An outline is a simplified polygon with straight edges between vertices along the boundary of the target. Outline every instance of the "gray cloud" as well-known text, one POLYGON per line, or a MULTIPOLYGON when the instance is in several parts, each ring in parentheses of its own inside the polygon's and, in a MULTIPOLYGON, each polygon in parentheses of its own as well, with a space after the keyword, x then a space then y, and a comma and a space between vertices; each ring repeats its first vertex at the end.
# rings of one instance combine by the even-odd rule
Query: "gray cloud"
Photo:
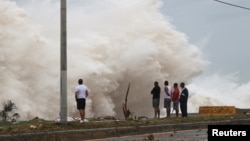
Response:
MULTIPOLYGON (((243 9, 226 5, 216 2, 212 0, 208 1, 188 0, 183 1, 179 0, 169 0, 164 2, 164 4, 161 10, 164 14, 172 19, 171 23, 176 26, 177 30, 184 32, 189 37, 189 41, 194 44, 198 43, 205 38, 210 34, 211 34, 210 38, 206 45, 201 48, 203 52, 208 58, 211 61, 212 65, 210 65, 209 71, 214 72, 226 73, 230 73, 239 72, 240 81, 244 82, 250 79, 248 73, 250 69, 247 65, 249 58, 248 52, 250 52, 249 43, 250 45, 250 29, 249 25, 250 21, 250 11, 243 9)), ((250 7, 250 1, 238 0, 230 0, 229 2, 243 6, 250 7)))

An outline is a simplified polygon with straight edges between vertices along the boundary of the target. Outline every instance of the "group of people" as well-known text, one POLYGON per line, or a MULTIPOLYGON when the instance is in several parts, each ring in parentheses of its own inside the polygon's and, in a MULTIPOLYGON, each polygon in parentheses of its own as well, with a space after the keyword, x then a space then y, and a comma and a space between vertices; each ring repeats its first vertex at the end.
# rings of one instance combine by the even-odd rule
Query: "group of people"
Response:
MULTIPOLYGON (((166 117, 170 117, 171 103, 173 103, 173 108, 176 113, 177 118, 179 114, 179 105, 180 103, 181 114, 182 112, 182 117, 187 117, 187 102, 189 93, 187 88, 185 87, 185 83, 183 82, 180 83, 180 90, 177 83, 174 83, 173 88, 170 87, 168 81, 164 81, 164 89, 163 93, 164 95, 164 108, 166 108, 166 117)), ((78 79, 78 84, 75 88, 75 99, 77 104, 77 108, 79 111, 81 119, 80 122, 84 122, 85 117, 85 113, 86 99, 89 94, 87 86, 83 84, 83 80, 82 79, 78 79)), ((159 109, 160 101, 161 89, 157 81, 156 81, 152 90, 151 89, 151 93, 153 96, 153 105, 155 113, 155 118, 160 117, 160 107, 159 109)))
MULTIPOLYGON (((171 104, 172 102, 173 110, 175 110, 176 117, 180 116, 179 115, 179 105, 181 111, 182 117, 187 117, 187 103, 189 94, 188 90, 185 86, 185 83, 183 82, 180 83, 180 88, 178 87, 178 83, 174 83, 172 88, 171 85, 170 87, 168 80, 164 81, 164 88, 163 92, 164 98, 164 108, 166 108, 166 117, 170 117, 171 109, 171 104)), ((160 102, 161 88, 158 83, 157 80, 156 82, 155 80, 153 90, 152 88, 151 93, 153 96, 152 102, 154 110, 155 118, 160 118, 160 107, 159 109, 160 102)))

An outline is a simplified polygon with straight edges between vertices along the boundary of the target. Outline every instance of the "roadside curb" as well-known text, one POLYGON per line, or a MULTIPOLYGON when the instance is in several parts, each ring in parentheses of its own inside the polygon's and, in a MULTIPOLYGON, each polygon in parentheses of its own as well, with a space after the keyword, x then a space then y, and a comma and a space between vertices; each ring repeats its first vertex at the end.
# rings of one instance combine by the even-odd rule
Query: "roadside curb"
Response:
POLYGON ((186 123, 169 124, 153 125, 142 126, 132 127, 118 127, 110 128, 88 129, 77 130, 59 131, 42 132, 36 133, 30 133, 14 134, 0 135, 0 141, 80 141, 92 139, 97 139, 113 137, 119 137, 124 136, 146 134, 150 133, 171 132, 179 131, 183 130, 202 129, 207 129, 208 124, 209 125, 224 125, 229 124, 234 125, 232 124, 243 125, 250 125, 250 119, 231 119, 233 120, 213 121, 206 121, 202 122, 186 123))

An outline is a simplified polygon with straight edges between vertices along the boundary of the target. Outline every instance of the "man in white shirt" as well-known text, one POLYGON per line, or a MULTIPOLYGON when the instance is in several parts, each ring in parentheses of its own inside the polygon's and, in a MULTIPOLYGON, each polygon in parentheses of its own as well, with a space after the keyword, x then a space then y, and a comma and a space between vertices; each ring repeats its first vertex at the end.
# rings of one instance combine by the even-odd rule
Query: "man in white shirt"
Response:
POLYGON ((87 85, 86 87, 83 83, 83 81, 84 80, 80 79, 78 80, 78 84, 75 89, 75 99, 77 103, 77 108, 79 111, 81 118, 80 122, 82 122, 80 123, 84 122, 85 116, 85 110, 86 102, 86 98, 88 95, 88 90, 87 85))
POLYGON ((164 98, 164 108, 166 108, 166 117, 170 117, 171 103, 171 88, 168 84, 168 83, 167 79, 164 83, 164 92, 163 90, 164 98))

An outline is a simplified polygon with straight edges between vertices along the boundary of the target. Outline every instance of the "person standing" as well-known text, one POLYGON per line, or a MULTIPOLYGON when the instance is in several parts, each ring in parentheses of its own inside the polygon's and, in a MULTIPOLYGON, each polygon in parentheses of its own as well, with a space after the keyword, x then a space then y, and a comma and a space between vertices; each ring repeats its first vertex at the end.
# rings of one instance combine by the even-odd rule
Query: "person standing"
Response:
POLYGON ((154 86, 152 90, 151 89, 151 93, 153 96, 153 100, 152 101, 154 109, 155 117, 156 119, 157 117, 160 118, 160 111, 159 107, 160 101, 160 95, 161 89, 157 81, 155 81, 154 84, 154 86))
POLYGON ((168 82, 167 79, 164 83, 164 92, 163 90, 164 96, 164 108, 166 108, 166 117, 170 117, 171 103, 171 87, 170 87, 168 82))
POLYGON ((180 100, 180 108, 182 115, 182 117, 187 117, 187 103, 189 94, 188 90, 185 86, 185 84, 186 83, 182 82, 180 84, 181 89, 180 100))
POLYGON ((88 90, 87 86, 83 84, 83 80, 81 79, 79 79, 78 82, 78 84, 75 89, 75 98, 77 105, 77 109, 79 110, 80 116, 81 118, 80 123, 84 122, 85 117, 85 113, 86 99, 89 93, 88 90))
POLYGON ((176 117, 178 117, 179 113, 179 104, 180 92, 178 86, 178 84, 176 83, 174 83, 173 91, 172 92, 171 99, 173 103, 173 107, 176 113, 176 117))

